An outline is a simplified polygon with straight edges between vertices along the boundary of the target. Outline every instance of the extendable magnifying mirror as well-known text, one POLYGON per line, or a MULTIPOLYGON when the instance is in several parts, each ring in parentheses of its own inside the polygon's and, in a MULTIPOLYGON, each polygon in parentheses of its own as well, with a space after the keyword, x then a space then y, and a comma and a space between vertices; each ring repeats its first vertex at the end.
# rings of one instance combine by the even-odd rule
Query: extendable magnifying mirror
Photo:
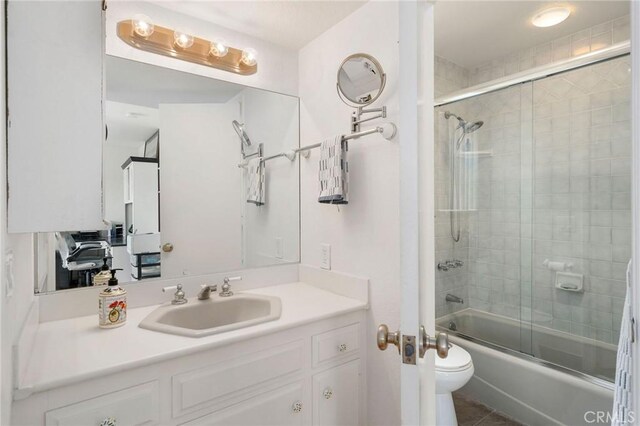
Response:
POLYGON ((340 97, 347 105, 354 107, 361 107, 369 105, 379 98, 386 84, 386 76, 380 64, 373 56, 362 53, 357 53, 347 57, 342 63, 339 68, 337 76, 337 90, 340 97))

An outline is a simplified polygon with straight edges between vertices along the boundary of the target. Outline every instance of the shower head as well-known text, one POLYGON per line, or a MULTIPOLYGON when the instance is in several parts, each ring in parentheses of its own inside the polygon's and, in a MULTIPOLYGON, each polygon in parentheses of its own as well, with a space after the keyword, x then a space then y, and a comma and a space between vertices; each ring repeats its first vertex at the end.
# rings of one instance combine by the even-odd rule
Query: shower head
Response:
POLYGON ((483 126, 484 122, 482 121, 477 121, 475 122, 466 124, 464 129, 465 131, 465 133, 470 133, 474 132, 483 126))
POLYGON ((239 123, 237 120, 233 120, 232 123, 233 126, 235 131, 240 139, 242 144, 247 146, 251 146, 252 145, 251 141, 246 132, 244 129, 244 124, 239 123))
POLYGON ((484 125, 483 121, 478 121, 471 123, 467 123, 464 119, 457 115, 449 111, 445 111, 444 115, 445 119, 449 119, 449 118, 453 117, 457 119, 459 123, 459 128, 462 128, 464 133, 470 133, 474 132, 484 125))

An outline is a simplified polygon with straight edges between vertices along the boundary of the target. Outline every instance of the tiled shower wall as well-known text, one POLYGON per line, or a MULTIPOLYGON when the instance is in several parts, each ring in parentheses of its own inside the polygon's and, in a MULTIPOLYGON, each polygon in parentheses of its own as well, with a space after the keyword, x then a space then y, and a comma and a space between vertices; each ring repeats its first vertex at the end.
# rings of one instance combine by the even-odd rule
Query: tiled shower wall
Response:
MULTIPOLYGON (((442 210, 449 209, 449 141, 450 123, 443 118, 443 111, 436 117, 435 164, 435 186, 436 208, 435 224, 436 238, 436 261, 441 262, 454 259, 462 260, 466 266, 445 271, 436 270, 436 299, 435 304, 437 317, 463 309, 468 306, 468 229, 467 215, 462 214, 460 218, 461 236, 460 241, 455 244, 450 235, 449 213, 442 210), (449 303, 445 302, 445 296, 449 293, 462 298, 466 304, 449 303)), ((437 96, 461 89, 468 85, 468 71, 454 63, 439 57, 435 57, 435 88, 437 96)))
MULTIPOLYGON (((470 121, 484 120, 485 124, 473 139, 474 149, 491 151, 494 155, 476 159, 478 208, 476 212, 461 214, 462 242, 454 244, 449 234, 449 213, 436 211, 436 261, 457 257, 465 262, 465 268, 436 274, 437 316, 470 307, 500 314, 611 343, 617 342, 624 291, 624 270, 630 254, 630 146, 628 60, 613 61, 439 108, 436 114, 436 209, 448 209, 450 129, 442 116, 446 108, 470 121), (571 293, 553 288, 555 275, 541 264, 547 259, 574 263, 573 272, 585 275, 585 293, 571 293), (465 298, 464 305, 443 302, 447 292, 465 298)), ((584 53, 628 38, 628 16, 589 29, 549 44, 552 50, 551 60, 562 59, 560 47, 569 41, 571 54, 584 53)), ((468 71, 442 58, 436 58, 436 96, 479 83, 482 68, 486 79, 488 65, 468 71)), ((518 54, 518 58, 533 57, 532 61, 522 60, 515 70, 515 55, 491 63, 493 78, 548 62, 549 55, 542 57, 543 47, 537 47, 518 54)))
POLYGON ((617 343, 626 286, 624 277, 631 254, 631 186, 630 64, 629 56, 620 58, 533 82, 533 135, 534 139, 533 190, 533 274, 532 315, 535 323, 610 343, 617 343), (573 263, 572 271, 584 275, 584 293, 573 293, 553 288, 555 274, 543 265, 545 259, 573 263))

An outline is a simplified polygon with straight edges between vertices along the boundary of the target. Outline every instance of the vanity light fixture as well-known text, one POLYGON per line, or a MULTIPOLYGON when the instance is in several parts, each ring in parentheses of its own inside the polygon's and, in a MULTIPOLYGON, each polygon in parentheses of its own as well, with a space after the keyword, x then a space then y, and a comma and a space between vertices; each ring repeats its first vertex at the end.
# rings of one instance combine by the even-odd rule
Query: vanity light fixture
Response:
POLYGON ((537 13, 532 19, 532 24, 537 27, 543 27, 541 28, 550 27, 559 24, 567 19, 571 15, 571 10, 567 7, 552 7, 543 10, 537 13))
POLYGON ((221 58, 227 55, 229 49, 227 46, 227 42, 222 39, 214 39, 210 44, 210 54, 216 57, 221 58))
POLYGON ((242 75, 251 75, 257 73, 257 51, 251 48, 239 49, 231 47, 222 39, 207 40, 192 35, 187 31, 168 28, 153 24, 150 18, 143 15, 136 15, 134 19, 129 19, 118 22, 117 27, 117 34, 119 38, 132 47, 142 50, 242 75))
POLYGON ((136 34, 142 37, 149 37, 154 31, 154 26, 150 18, 146 15, 138 14, 132 20, 134 31, 136 34))
POLYGON ((257 61, 257 53, 255 49, 251 48, 245 48, 242 52, 242 54, 241 61, 245 64, 249 66, 253 66, 256 65, 257 61))
POLYGON ((174 33, 174 43, 179 47, 183 49, 187 49, 194 45, 194 37, 186 32, 176 30, 174 33))

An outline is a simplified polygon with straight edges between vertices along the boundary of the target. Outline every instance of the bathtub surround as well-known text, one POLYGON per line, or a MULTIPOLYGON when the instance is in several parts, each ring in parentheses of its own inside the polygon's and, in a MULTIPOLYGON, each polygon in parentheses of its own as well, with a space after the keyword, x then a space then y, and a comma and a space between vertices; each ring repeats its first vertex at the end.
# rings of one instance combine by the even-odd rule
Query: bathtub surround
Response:
MULTIPOLYGON (((469 261, 468 284, 450 272, 438 271, 437 289, 469 300, 469 306, 610 343, 617 343, 624 290, 624 267, 630 256, 630 135, 628 59, 621 58, 456 103, 457 113, 472 120, 485 119, 487 123, 479 133, 479 150, 492 152, 492 157, 478 159, 480 207, 479 211, 461 214, 462 243, 453 244, 449 236, 449 213, 438 211, 436 218, 438 259, 445 259, 456 251, 460 259, 469 261), (573 263, 572 272, 584 275, 584 293, 570 293, 555 289, 556 274, 543 264, 546 259, 573 263), (468 230, 470 243, 463 237, 468 230)), ((445 123, 440 121, 436 143, 436 172, 439 177, 436 195, 439 206, 447 206, 450 132, 445 123)), ((606 33, 618 43, 627 34, 628 16, 580 32, 593 40, 606 33)), ((466 75, 461 69, 441 59, 435 65, 449 70, 449 79, 462 84, 466 75)), ((467 306, 448 304, 438 295, 437 316, 453 312, 467 306)), ((445 87, 455 87, 441 78, 435 81, 445 87)), ((597 49, 600 45, 594 42, 588 49, 597 49)), ((454 108, 446 105, 442 110, 454 108)))

